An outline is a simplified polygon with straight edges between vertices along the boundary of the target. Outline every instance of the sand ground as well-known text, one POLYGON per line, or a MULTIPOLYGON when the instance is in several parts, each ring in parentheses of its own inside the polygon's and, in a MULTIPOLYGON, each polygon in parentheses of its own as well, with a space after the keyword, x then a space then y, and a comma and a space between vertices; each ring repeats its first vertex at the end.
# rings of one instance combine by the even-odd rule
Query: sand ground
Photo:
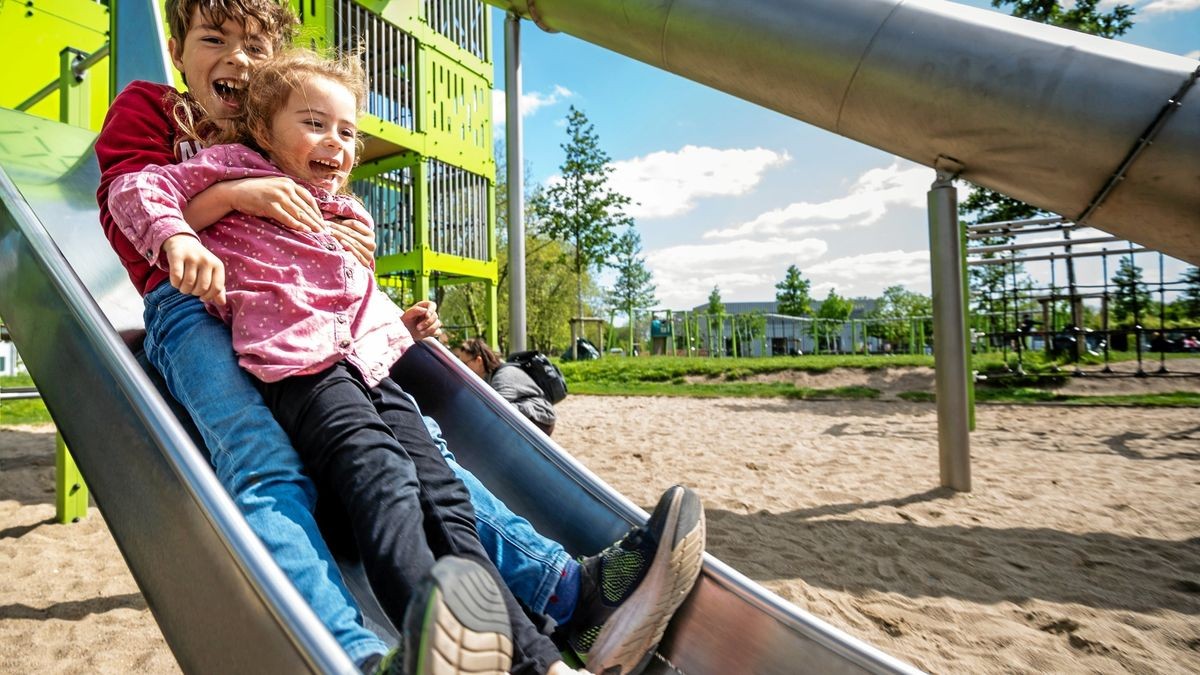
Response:
MULTIPOLYGON (((556 439, 599 475, 646 508, 675 481, 693 486, 706 501, 710 552, 807 611, 921 668, 940 673, 1200 673, 1200 410, 1193 408, 1093 408, 1054 406, 981 406, 972 442, 974 491, 955 494, 938 488, 935 407, 898 401, 833 402, 727 399, 709 400, 572 396, 562 403, 556 439)), ((53 428, 6 427, 0 435, 0 673, 177 673, 177 669, 97 510, 78 525, 53 524, 53 428)), ((842 386, 835 373, 817 386, 842 386)))

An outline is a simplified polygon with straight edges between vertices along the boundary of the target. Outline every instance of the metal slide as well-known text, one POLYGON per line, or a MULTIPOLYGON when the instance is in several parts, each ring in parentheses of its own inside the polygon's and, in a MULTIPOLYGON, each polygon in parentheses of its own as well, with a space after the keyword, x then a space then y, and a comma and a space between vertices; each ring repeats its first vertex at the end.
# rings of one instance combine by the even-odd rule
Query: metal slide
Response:
POLYGON ((1200 85, 1195 87, 1200 61, 939 0, 484 0, 551 30, 560 31, 904 158, 953 173, 975 183, 1200 265, 1200 85))
MULTIPOLYGON (((92 133, 0 108, 0 310, 171 649, 186 673, 354 673, 354 667, 267 555, 210 471, 205 459, 131 352, 141 335, 141 303, 102 234, 93 200, 99 172, 90 148, 92 133)), ((454 453, 514 509, 576 554, 596 552, 646 515, 591 474, 529 424, 445 350, 431 342, 407 353, 404 385, 441 424, 454 453)), ((649 672, 704 673, 914 673, 918 671, 798 610, 710 556, 697 586, 675 620, 649 672)), ((342 568, 376 628, 391 631, 365 585, 361 567, 348 563, 342 568)))

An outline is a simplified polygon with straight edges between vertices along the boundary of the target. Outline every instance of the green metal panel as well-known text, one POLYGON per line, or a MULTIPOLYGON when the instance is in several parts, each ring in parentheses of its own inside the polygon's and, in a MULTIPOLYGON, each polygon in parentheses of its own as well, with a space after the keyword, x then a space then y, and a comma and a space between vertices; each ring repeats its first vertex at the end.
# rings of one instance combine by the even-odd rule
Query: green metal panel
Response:
POLYGON ((91 79, 85 75, 83 79, 77 79, 72 71, 72 66, 78 55, 70 49, 65 49, 60 53, 59 100, 59 121, 75 126, 88 128, 91 116, 90 94, 91 86, 91 79))
POLYGON ((56 521, 61 524, 79 521, 87 515, 89 493, 81 473, 69 451, 61 434, 56 434, 56 521))
MULTIPOLYGON (((108 42, 108 12, 105 6, 90 0, 27 0, 20 2, 0 1, 0 62, 7 64, 0 72, 0 107, 14 108, 47 85, 59 80, 60 52, 67 46, 90 54, 108 42)), ((107 110, 108 70, 106 60, 89 70, 86 76, 91 86, 88 95, 90 113, 81 125, 94 131, 100 128, 107 110)), ((26 112, 53 120, 60 119, 59 95, 55 92, 26 112)))
POLYGON ((425 106, 420 128, 428 135, 426 155, 494 179, 495 166, 492 151, 491 114, 491 82, 437 51, 423 46, 421 71, 425 106))

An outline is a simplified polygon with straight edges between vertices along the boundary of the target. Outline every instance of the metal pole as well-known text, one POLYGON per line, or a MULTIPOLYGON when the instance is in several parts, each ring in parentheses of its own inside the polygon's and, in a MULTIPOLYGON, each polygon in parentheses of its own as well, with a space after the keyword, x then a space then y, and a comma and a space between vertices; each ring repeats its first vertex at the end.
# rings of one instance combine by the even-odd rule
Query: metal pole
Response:
POLYGON ((971 491, 969 432, 968 363, 965 313, 963 247, 957 211, 957 192, 952 181, 957 172, 939 169, 927 197, 929 220, 933 305, 933 314, 939 457, 941 485, 959 491, 971 491))
POLYGON ((1102 300, 1102 325, 1105 338, 1104 355, 1104 367, 1102 372, 1107 373, 1113 373, 1110 362, 1110 348, 1112 339, 1109 322, 1109 301, 1107 265, 1108 256, 1107 249, 1103 249, 1102 266, 1103 291, 1102 300))
POLYGON ((1159 331, 1160 349, 1160 366, 1157 373, 1164 374, 1168 372, 1165 362, 1165 352, 1167 345, 1167 334, 1165 324, 1165 294, 1164 271, 1164 256, 1160 252, 1158 256, 1159 268, 1159 283, 1160 305, 1159 317, 1160 321, 1159 331))
POLYGON ((522 90, 520 55, 520 18, 511 12, 505 18, 505 83, 506 105, 506 158, 509 285, 509 343, 511 351, 522 351, 527 350, 526 309, 525 226, 524 228, 522 123, 519 104, 522 90))

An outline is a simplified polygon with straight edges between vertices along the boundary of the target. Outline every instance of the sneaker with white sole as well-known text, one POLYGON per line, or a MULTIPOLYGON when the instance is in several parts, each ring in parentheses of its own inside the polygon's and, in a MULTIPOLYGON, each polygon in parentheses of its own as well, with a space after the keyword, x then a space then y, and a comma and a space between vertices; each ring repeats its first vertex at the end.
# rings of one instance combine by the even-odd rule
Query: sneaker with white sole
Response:
POLYGON ((702 503, 694 492, 682 486, 673 486, 664 493, 646 525, 633 528, 620 540, 596 555, 582 560, 580 597, 569 625, 567 643, 592 672, 607 675, 634 675, 646 667, 670 620, 693 586, 700 572, 705 544, 705 524, 702 503))
POLYGON ((416 589, 406 611, 401 645, 385 656, 374 669, 378 675, 501 675, 509 672, 513 651, 510 622, 503 599, 492 577, 480 564, 467 559, 447 555, 436 562, 424 583, 416 589))

